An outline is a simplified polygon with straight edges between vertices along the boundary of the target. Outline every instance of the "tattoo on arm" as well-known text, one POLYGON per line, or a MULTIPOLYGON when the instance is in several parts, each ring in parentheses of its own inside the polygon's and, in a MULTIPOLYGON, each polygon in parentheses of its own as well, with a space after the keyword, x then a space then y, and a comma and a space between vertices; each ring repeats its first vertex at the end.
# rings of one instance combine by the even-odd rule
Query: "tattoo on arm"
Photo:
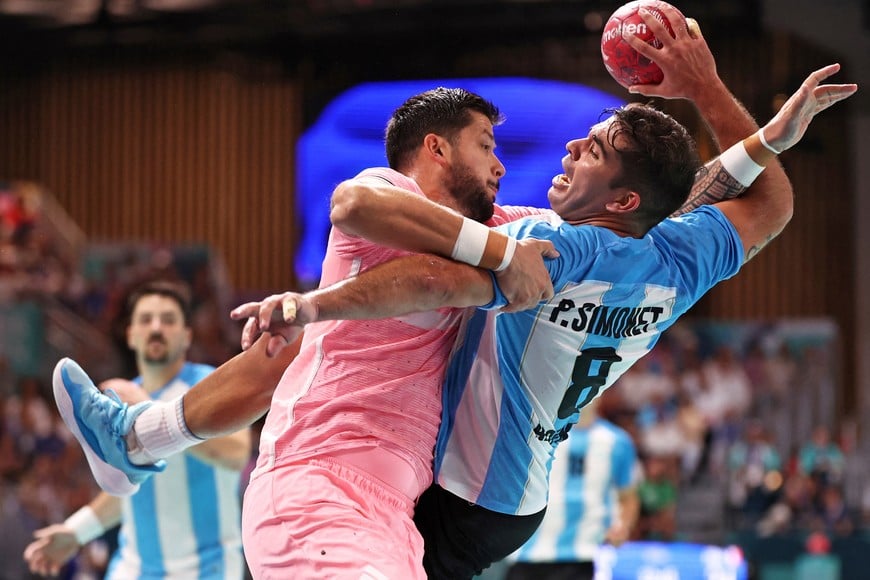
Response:
POLYGON ((736 197, 745 191, 746 187, 736 180, 725 170, 718 157, 699 170, 696 176, 695 182, 687 200, 684 205, 670 216, 675 217, 689 212, 703 205, 710 204, 736 197))
POLYGON ((746 251, 744 263, 748 262, 753 258, 765 247, 779 234, 777 233, 771 233, 766 237, 764 241, 758 244, 751 247, 746 251))

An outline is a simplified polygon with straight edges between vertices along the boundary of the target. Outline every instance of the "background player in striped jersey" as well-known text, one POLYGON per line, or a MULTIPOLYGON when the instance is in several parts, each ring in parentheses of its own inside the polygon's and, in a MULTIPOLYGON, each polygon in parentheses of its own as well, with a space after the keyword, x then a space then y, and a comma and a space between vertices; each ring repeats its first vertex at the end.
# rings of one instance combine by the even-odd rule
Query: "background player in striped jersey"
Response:
MULTIPOLYGON (((35 531, 36 539, 26 548, 24 556, 33 572, 54 575, 85 544, 120 523, 119 547, 110 560, 107 577, 120 579, 141 578, 208 578, 241 579, 245 570, 241 546, 239 482, 240 473, 250 455, 250 433, 245 429, 234 434, 204 442, 166 460, 166 469, 149 480, 131 497, 121 498, 102 493, 62 523, 35 531)), ((147 400, 169 400, 180 396, 214 370, 211 366, 187 362, 186 357, 191 341, 189 288, 179 283, 155 281, 134 289, 128 300, 129 323, 126 330, 128 345, 134 353, 140 376, 133 380, 111 379, 100 385, 104 389, 110 388, 129 403, 147 400)))
POLYGON ((507 580, 592 580, 594 576, 594 559, 599 546, 606 542, 617 547, 628 540, 639 514, 637 485, 641 470, 634 443, 627 432, 597 414, 599 398, 592 401, 584 407, 566 442, 556 448, 550 474, 547 512, 535 533, 510 559, 512 564, 507 573, 507 580))

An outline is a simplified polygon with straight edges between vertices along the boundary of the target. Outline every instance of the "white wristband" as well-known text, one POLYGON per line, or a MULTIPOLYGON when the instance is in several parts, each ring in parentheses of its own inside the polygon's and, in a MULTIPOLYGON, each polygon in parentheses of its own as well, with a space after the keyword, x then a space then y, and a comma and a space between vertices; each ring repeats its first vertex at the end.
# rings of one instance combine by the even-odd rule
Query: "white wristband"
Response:
POLYGON ((483 258, 490 229, 484 225, 468 218, 463 218, 462 225, 450 256, 455 260, 469 264, 473 266, 478 266, 483 258))
POLYGON ((97 516, 94 510, 89 506, 84 506, 70 516, 64 521, 64 525, 72 530, 79 544, 83 546, 92 540, 98 538, 105 532, 105 528, 97 516))
POLYGON ((762 127, 757 133, 760 143, 767 149, 776 155, 779 155, 781 152, 768 143, 764 136, 763 129, 762 127))
POLYGON ((512 260, 516 250, 517 244, 517 240, 511 236, 507 236, 507 242, 503 258, 499 266, 494 271, 501 271, 507 268, 512 260))
POLYGON ((724 169, 735 179, 745 187, 749 187, 758 176, 764 170, 764 166, 758 164, 750 157, 741 141, 728 149, 720 155, 719 159, 724 169))

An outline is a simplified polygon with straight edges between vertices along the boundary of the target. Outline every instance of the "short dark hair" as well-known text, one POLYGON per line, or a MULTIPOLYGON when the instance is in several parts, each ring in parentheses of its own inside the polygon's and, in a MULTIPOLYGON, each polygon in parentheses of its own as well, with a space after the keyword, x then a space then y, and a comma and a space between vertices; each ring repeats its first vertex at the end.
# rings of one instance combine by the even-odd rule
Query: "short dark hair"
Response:
POLYGON ((177 302, 183 315, 185 324, 187 327, 190 323, 192 312, 192 300, 191 291, 188 285, 183 282, 174 280, 151 280, 141 284, 133 289, 129 294, 126 302, 127 310, 127 320, 130 321, 134 310, 139 301, 146 296, 157 295, 172 299, 177 302))
POLYGON ((606 111, 615 117, 615 122, 610 126, 607 137, 609 144, 616 149, 622 162, 623 170, 611 187, 626 187, 640 194, 641 200, 637 215, 640 222, 649 229, 669 216, 685 203, 694 184, 696 173, 701 167, 701 161, 694 140, 683 125, 669 115, 647 104, 631 103, 623 107, 610 109, 606 111), (618 147, 613 143, 620 135, 628 140, 629 146, 618 147))
POLYGON ((425 134, 434 133, 452 141, 459 132, 471 123, 471 112, 483 113, 494 125, 502 124, 504 118, 497 107, 491 102, 478 95, 460 88, 451 88, 439 87, 411 97, 393 112, 385 131, 385 145, 387 160, 391 168, 401 172, 410 162, 412 156, 422 144, 425 134))

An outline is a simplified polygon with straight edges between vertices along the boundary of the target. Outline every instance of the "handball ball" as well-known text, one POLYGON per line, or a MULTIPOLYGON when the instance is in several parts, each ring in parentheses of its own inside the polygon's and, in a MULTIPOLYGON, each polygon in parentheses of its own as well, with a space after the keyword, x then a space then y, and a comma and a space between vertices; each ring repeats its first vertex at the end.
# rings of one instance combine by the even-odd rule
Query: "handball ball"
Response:
MULTIPOLYGON (((674 36, 672 25, 660 10, 662 6, 671 6, 660 0, 635 0, 620 7, 609 18, 603 30, 601 41, 601 49, 604 65, 611 76, 621 85, 627 88, 632 85, 649 84, 657 84, 663 80, 663 73, 657 64, 640 54, 622 39, 622 30, 625 29, 628 34, 633 34, 657 48, 662 46, 661 42, 654 36, 638 13, 641 6, 649 9, 658 21, 664 24, 670 34, 674 36)), ((684 16, 680 13, 682 19, 681 26, 686 26, 684 16)))

